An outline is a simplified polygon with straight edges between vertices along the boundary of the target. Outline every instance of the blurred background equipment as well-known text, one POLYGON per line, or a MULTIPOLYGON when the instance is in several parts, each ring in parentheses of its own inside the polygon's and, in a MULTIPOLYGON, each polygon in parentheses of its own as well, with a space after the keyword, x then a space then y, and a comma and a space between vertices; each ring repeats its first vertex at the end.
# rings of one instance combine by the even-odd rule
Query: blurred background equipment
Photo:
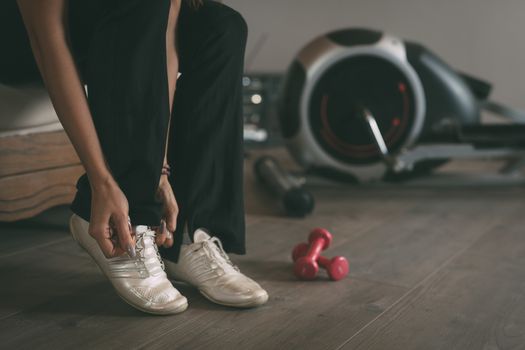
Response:
POLYGON ((280 199, 282 207, 289 216, 298 217, 303 217, 313 211, 314 207, 314 196, 303 187, 304 181, 299 178, 295 177, 291 174, 283 169, 275 158, 270 156, 260 156, 254 164, 254 172, 259 181, 271 192, 280 199))
POLYGON ((408 174, 425 173, 453 158, 510 158, 514 167, 523 165, 515 159, 523 159, 525 155, 525 115, 519 111, 488 100, 491 88, 489 83, 457 72, 425 47, 378 31, 349 28, 330 32, 314 39, 299 52, 288 69, 279 102, 279 117, 282 133, 289 150, 299 164, 309 171, 338 173, 361 179, 384 177, 388 179, 403 178, 408 174), (500 114, 507 119, 507 124, 489 124, 481 122, 480 112, 485 109, 500 114))
POLYGON ((245 145, 249 148, 257 148, 283 144, 280 136, 277 115, 277 102, 283 77, 283 74, 275 73, 246 73, 243 78, 243 103, 244 125, 244 135, 245 145))

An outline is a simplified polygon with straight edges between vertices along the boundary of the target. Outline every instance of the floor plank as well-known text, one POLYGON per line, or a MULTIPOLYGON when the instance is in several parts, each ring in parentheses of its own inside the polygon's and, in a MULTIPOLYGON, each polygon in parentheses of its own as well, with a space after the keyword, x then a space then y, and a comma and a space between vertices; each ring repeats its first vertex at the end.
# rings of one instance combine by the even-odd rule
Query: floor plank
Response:
POLYGON ((485 234, 474 244, 456 257, 452 261, 409 292, 397 303, 377 319, 347 341, 340 349, 520 349, 525 348, 525 249, 522 229, 525 219, 511 221, 508 225, 502 223, 485 234))
MULTIPOLYGON (((43 342, 50 348, 57 346, 78 347, 88 341, 91 347, 133 345, 151 348, 173 347, 178 348, 208 348, 212 346, 216 349, 247 348, 265 348, 270 346, 303 347, 313 343, 318 348, 331 349, 366 324, 407 290, 401 287, 351 278, 335 283, 324 277, 315 282, 300 282, 292 275, 288 248, 260 244, 255 238, 251 244, 255 244, 259 250, 264 247, 272 258, 265 260, 252 255, 251 260, 236 259, 244 271, 258 280, 268 291, 271 297, 267 305, 257 309, 241 311, 212 304, 186 285, 177 285, 190 301, 190 309, 180 315, 162 318, 144 315, 130 308, 118 299, 89 258, 69 241, 50 246, 44 251, 34 252, 33 257, 40 263, 36 266, 22 255, 10 257, 8 263, 0 260, 1 271, 9 283, 0 293, 0 297, 4 302, 0 309, 5 310, 16 305, 19 310, 0 321, 0 338, 7 338, 5 345, 15 345, 19 348, 30 348, 43 342), (115 334, 124 333, 142 337, 134 341, 129 338, 115 339, 115 334), (315 327, 326 334, 327 338, 319 339, 315 327), (31 289, 32 284, 38 285, 40 289, 31 289), (13 303, 12 299, 16 294, 18 303, 13 303), (223 337, 226 333, 233 337, 223 337)), ((266 226, 259 226, 269 235, 279 235, 288 224, 282 223, 280 228, 276 224, 271 230, 266 226)))
POLYGON ((366 183, 358 186, 338 183, 307 176, 307 188, 316 196, 315 212, 303 218, 286 218, 277 199, 255 180, 252 164, 259 154, 274 153, 288 169, 298 168, 282 149, 250 153, 245 164, 247 256, 232 255, 232 260, 270 292, 270 301, 258 309, 238 310, 212 304, 191 287, 174 282, 190 302, 190 308, 180 315, 165 317, 149 316, 131 308, 120 299, 92 261, 69 237, 67 230, 68 208, 64 207, 44 213, 41 217, 10 224, 0 224, 0 275, 0 349, 60 348, 229 349, 352 349, 356 348, 399 349, 491 349, 500 348, 519 349, 524 343, 525 249, 520 229, 525 219, 524 187, 518 181, 479 175, 474 172, 462 175, 463 168, 448 164, 445 172, 402 184, 366 183), (339 282, 330 282, 322 270, 317 281, 303 282, 295 279, 290 253, 296 244, 307 240, 308 234, 313 227, 325 227, 335 235, 333 243, 323 256, 345 255, 350 261, 351 275, 339 282))

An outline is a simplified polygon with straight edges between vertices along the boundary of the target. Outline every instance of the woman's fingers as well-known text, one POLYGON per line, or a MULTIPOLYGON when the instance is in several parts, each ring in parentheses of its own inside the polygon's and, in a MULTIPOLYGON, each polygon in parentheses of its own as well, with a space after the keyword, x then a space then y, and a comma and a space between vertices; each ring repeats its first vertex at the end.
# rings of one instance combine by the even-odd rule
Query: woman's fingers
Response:
POLYGON ((98 238, 95 238, 101 249, 105 257, 108 258, 114 257, 115 250, 115 246, 112 241, 108 238, 100 237, 96 237, 98 238))
POLYGON ((171 232, 166 228, 166 239, 163 244, 163 247, 168 248, 172 246, 173 246, 174 239, 173 237, 173 233, 171 232))
POLYGON ((162 220, 157 232, 156 242, 158 246, 162 246, 166 248, 173 246, 174 239, 173 234, 176 228, 178 211, 178 206, 173 191, 169 182, 162 176, 157 193, 158 199, 162 201, 163 205, 164 218, 162 220))
POLYGON ((90 220, 89 233, 97 242, 106 258, 110 258, 122 255, 127 253, 131 256, 136 256, 135 249, 135 243, 132 234, 131 224, 128 215, 129 205, 126 197, 117 183, 111 176, 108 180, 92 186, 91 216, 90 220))
POLYGON ((116 234, 112 234, 111 238, 106 237, 102 237, 99 239, 97 241, 99 245, 103 251, 103 253, 105 249, 108 253, 109 254, 105 254, 106 258, 110 258, 120 256, 126 253, 119 245, 117 239, 112 238, 117 235, 116 234))
POLYGON ((173 209, 167 212, 169 213, 166 216, 166 224, 167 238, 163 246, 167 248, 172 247, 174 242, 173 233, 175 232, 177 219, 178 211, 179 210, 173 209))
POLYGON ((116 215, 112 217, 113 228, 117 231, 119 246, 121 250, 127 252, 132 258, 136 258, 135 244, 130 227, 131 227, 128 221, 128 215, 116 215))
POLYGON ((102 252, 107 259, 118 255, 118 251, 116 242, 112 238, 112 234, 111 229, 109 225, 103 222, 107 220, 92 220, 89 226, 89 233, 97 242, 102 252))
POLYGON ((164 244, 166 240, 167 233, 166 228, 166 224, 164 219, 161 219, 160 224, 157 229, 156 232, 155 243, 156 241, 157 246, 160 246, 164 244))
POLYGON ((173 233, 169 231, 166 223, 165 219, 161 219, 161 223, 156 232, 157 232, 155 241, 158 246, 162 246, 166 248, 172 247, 173 243, 173 233))

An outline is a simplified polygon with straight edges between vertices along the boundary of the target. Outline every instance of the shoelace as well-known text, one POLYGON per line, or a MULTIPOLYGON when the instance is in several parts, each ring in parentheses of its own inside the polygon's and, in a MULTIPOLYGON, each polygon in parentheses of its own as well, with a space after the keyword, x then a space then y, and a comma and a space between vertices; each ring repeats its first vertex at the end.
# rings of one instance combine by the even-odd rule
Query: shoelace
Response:
POLYGON ((202 247, 207 257, 211 260, 215 260, 220 267, 226 272, 228 270, 232 272, 240 272, 240 270, 230 259, 224 250, 221 241, 216 237, 212 237, 204 242, 203 240, 201 247, 195 250, 199 250, 202 247))
POLYGON ((157 263, 159 264, 162 270, 165 270, 165 266, 155 241, 156 232, 153 229, 149 228, 147 230, 140 232, 136 232, 136 251, 137 255, 136 259, 144 263, 144 265, 149 273, 153 269, 158 266, 157 263), (147 248, 146 246, 147 244, 151 245, 155 252, 155 256, 147 255, 147 248))

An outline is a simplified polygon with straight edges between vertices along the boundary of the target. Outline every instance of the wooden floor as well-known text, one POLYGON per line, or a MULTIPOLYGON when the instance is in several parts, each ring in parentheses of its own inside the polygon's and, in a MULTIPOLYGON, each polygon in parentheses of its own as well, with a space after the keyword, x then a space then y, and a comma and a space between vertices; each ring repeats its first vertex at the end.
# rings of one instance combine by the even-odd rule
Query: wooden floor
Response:
POLYGON ((437 175, 402 185, 376 183, 357 186, 337 184, 309 178, 309 189, 316 195, 315 214, 301 220, 284 217, 276 201, 255 182, 251 166, 259 153, 276 154, 293 166, 283 149, 250 153, 246 163, 247 255, 232 257, 245 273, 258 281, 271 294, 268 303, 258 309, 240 310, 213 305, 187 285, 175 284, 189 298, 190 308, 182 314, 166 317, 149 316, 133 309, 120 300, 96 266, 68 235, 66 221, 69 215, 67 208, 56 208, 34 219, 12 224, 0 224, 0 349, 103 349, 110 348, 137 349, 502 349, 525 349, 525 187, 522 179, 506 180, 472 172, 475 167, 491 169, 492 164, 454 163, 437 175), (350 277, 338 282, 331 282, 324 275, 312 282, 299 281, 293 276, 290 252, 296 243, 305 241, 310 229, 319 226, 326 227, 335 235, 334 243, 325 256, 344 255, 350 260, 350 277))

